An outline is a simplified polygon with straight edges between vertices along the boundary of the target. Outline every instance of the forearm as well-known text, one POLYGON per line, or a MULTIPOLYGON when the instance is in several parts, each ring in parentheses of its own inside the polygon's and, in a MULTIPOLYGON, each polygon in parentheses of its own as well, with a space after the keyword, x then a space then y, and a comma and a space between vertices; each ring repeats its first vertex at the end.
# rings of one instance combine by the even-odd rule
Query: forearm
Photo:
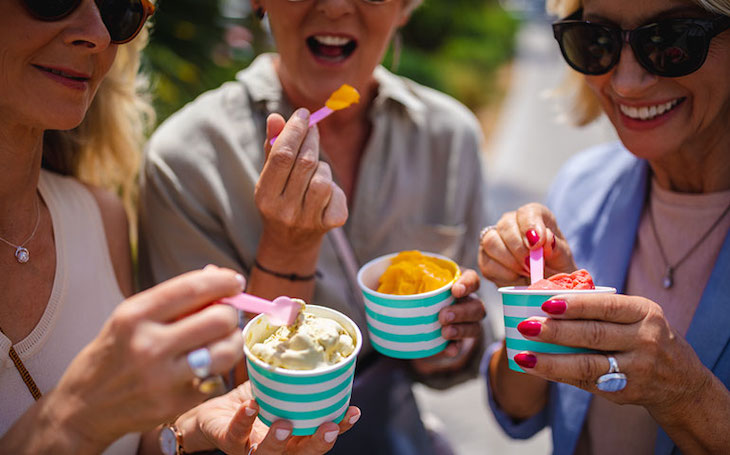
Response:
POLYGON ((516 372, 509 369, 506 349, 503 343, 501 349, 495 352, 491 359, 488 372, 493 396, 495 401, 504 412, 514 419, 526 419, 535 415, 546 406, 548 394, 548 382, 542 379, 531 376, 527 374, 516 372))
POLYGON ((723 383, 708 370, 705 370, 708 376, 702 387, 691 391, 687 399, 667 410, 649 410, 657 422, 684 454, 726 454, 730 452, 730 393, 723 383))

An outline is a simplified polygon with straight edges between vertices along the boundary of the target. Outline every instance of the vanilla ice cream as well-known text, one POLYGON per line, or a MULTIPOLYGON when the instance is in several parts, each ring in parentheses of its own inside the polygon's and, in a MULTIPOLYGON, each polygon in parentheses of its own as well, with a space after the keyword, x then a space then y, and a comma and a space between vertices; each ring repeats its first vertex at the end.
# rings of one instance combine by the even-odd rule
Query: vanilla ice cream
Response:
POLYGON ((254 344, 250 349, 251 353, 263 361, 275 367, 297 370, 310 370, 337 364, 349 356, 355 350, 355 342, 341 324, 334 320, 317 316, 307 312, 305 307, 292 326, 281 326, 263 341, 254 344))

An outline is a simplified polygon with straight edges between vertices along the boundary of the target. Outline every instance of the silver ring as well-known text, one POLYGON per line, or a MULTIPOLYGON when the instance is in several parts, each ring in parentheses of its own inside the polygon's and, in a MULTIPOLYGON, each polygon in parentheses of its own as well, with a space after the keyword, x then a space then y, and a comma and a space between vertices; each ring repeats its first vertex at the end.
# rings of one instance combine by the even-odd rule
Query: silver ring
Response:
POLYGON ((490 225, 481 229, 481 230, 479 234, 479 240, 481 244, 481 242, 486 234, 491 230, 492 230, 496 229, 496 225, 490 225))
POLYGON ((609 369, 607 373, 600 376, 596 382, 596 387, 600 390, 606 392, 615 392, 623 390, 627 384, 627 376, 623 373, 620 372, 617 361, 614 356, 606 356, 609 363, 609 369))
POLYGON ((193 373, 197 378, 202 380, 206 378, 210 375, 210 370, 212 359, 210 352, 206 347, 193 350, 187 354, 187 362, 193 373))

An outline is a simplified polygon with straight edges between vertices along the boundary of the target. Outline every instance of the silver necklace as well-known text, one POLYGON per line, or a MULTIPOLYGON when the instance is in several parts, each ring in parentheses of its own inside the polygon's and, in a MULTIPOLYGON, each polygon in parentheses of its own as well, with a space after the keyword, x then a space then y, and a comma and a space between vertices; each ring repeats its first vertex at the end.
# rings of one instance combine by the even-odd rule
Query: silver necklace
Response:
POLYGON ((653 205, 650 205, 649 210, 649 217, 652 229, 661 255, 666 268, 666 270, 662 282, 664 288, 668 289, 672 287, 674 283, 674 273, 677 269, 699 246, 710 234, 727 214, 730 210, 730 203, 728 205, 710 227, 680 259, 673 264, 670 264, 665 253, 656 229, 653 213, 653 205))
POLYGON ((35 226, 32 232, 29 237, 18 245, 12 243, 5 239, 0 236, 0 240, 7 244, 16 249, 15 252, 15 257, 18 263, 23 264, 28 262, 30 257, 28 249, 24 246, 33 238, 36 232, 39 225, 40 217, 40 205, 36 199, 37 216, 35 226))

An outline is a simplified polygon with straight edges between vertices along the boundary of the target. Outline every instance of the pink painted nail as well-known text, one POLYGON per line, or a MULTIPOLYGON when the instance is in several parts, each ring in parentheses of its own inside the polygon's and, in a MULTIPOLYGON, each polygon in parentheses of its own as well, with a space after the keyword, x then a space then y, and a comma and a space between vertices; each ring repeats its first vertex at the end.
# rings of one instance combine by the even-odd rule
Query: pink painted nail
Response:
POLYGON ((535 356, 531 354, 524 353, 520 353, 515 355, 514 359, 516 363, 520 366, 524 368, 534 368, 536 364, 537 360, 535 356))
POLYGON ((533 246, 539 242, 540 238, 536 231, 537 230, 531 229, 526 232, 526 237, 530 246, 533 246))
POLYGON ((546 313, 554 315, 559 315, 565 313, 567 306, 567 302, 563 300, 559 299, 552 299, 547 301, 542 304, 541 309, 546 313))
POLYGON ((517 328, 519 332, 523 335, 528 336, 538 336, 541 330, 542 324, 536 321, 523 321, 518 324, 517 328))

